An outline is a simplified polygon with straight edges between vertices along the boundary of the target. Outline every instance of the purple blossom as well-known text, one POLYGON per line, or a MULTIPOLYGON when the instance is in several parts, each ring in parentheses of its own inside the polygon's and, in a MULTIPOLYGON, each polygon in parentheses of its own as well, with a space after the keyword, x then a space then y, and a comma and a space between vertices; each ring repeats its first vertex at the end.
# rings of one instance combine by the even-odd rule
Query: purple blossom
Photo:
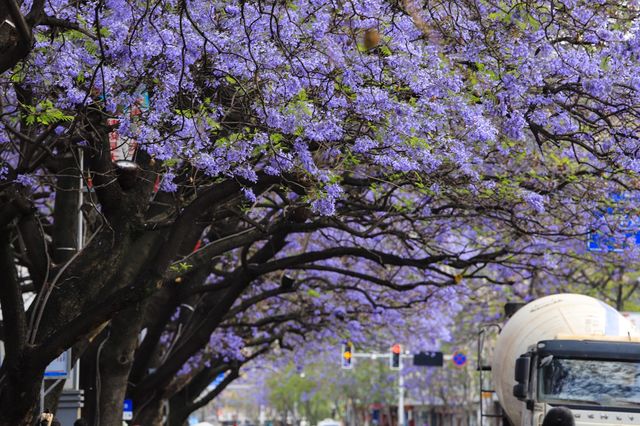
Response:
MULTIPOLYGON (((16 177, 15 182, 27 188, 34 189, 38 188, 38 182, 34 175, 27 174, 18 174, 16 177)), ((2 168, 6 170, 6 167, 2 168)))
POLYGON ((505 134, 510 138, 514 140, 520 140, 524 137, 523 130, 527 123, 519 111, 514 111, 509 118, 505 121, 504 130, 505 134))
POLYGON ((246 188, 246 187, 241 189, 244 196, 249 202, 254 203, 257 201, 256 197, 252 189, 250 188, 246 188))
POLYGON ((165 192, 176 192, 178 188, 176 183, 174 182, 175 176, 175 175, 172 171, 169 171, 165 172, 161 182, 160 189, 165 192))
POLYGON ((527 204, 531 208, 538 213, 545 213, 545 197, 535 192, 526 190, 522 190, 521 193, 522 198, 527 204))
POLYGON ((331 198, 327 197, 312 201, 311 205, 313 211, 321 215, 326 216, 331 216, 335 214, 335 201, 331 198))

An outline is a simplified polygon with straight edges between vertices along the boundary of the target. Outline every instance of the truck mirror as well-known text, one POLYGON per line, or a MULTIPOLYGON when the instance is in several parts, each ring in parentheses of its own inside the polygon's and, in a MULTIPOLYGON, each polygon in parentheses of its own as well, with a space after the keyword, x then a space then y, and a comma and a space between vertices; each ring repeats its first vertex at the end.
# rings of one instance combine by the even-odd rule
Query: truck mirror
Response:
POLYGON ((516 360, 515 367, 515 372, 514 376, 516 382, 523 384, 528 384, 529 376, 530 363, 531 357, 522 355, 516 360))
POLYGON ((527 391, 529 379, 529 373, 531 357, 527 356, 521 356, 516 360, 515 367, 515 380, 517 383, 513 389, 513 395, 520 400, 522 400, 526 398, 527 391))
POLYGON ((526 389, 524 385, 520 383, 517 384, 513 386, 513 396, 517 398, 518 400, 522 400, 526 399, 527 394, 526 393, 526 389))

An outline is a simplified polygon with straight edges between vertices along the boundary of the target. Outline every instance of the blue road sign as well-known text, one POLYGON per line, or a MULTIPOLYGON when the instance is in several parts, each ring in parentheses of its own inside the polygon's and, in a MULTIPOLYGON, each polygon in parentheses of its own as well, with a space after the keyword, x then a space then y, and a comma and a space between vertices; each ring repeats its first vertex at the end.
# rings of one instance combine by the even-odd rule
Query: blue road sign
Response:
POLYGON ((44 376, 48 379, 63 379, 67 378, 70 368, 70 349, 61 354, 47 366, 44 376))
POLYGON ((123 409, 123 420, 132 420, 133 418, 133 403, 131 399, 126 399, 124 400, 123 409))
POLYGON ((467 359, 466 355, 462 352, 455 352, 452 357, 452 361, 456 366, 461 367, 467 364, 467 359))
POLYGON ((593 252, 621 252, 633 245, 640 247, 640 218, 634 213, 629 212, 630 208, 623 204, 633 201, 635 206, 639 200, 633 199, 624 194, 612 193, 610 199, 613 204, 594 212, 595 221, 598 228, 606 227, 609 230, 603 231, 597 230, 589 232, 587 239, 587 250, 593 252))

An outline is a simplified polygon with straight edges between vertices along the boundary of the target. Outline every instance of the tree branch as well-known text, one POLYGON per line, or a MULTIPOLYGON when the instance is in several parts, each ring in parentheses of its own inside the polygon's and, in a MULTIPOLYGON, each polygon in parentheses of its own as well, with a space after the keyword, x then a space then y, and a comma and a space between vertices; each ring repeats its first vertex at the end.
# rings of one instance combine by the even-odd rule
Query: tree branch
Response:
POLYGON ((0 303, 2 311, 3 323, 5 334, 6 366, 10 368, 17 368, 26 345, 27 327, 26 314, 24 308, 24 303, 19 283, 17 279, 16 270, 13 260, 13 252, 11 248, 9 231, 3 227, 0 231, 0 269, 2 272, 0 280, 0 303))

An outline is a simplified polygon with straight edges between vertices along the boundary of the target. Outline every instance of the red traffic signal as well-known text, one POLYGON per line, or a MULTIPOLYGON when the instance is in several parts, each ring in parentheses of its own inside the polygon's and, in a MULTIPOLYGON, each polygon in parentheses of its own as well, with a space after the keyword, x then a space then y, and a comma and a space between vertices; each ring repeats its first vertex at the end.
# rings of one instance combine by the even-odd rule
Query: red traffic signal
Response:
POLYGON ((401 367, 401 356, 402 348, 400 344, 394 344, 391 348, 390 364, 390 368, 395 370, 399 370, 401 367))

